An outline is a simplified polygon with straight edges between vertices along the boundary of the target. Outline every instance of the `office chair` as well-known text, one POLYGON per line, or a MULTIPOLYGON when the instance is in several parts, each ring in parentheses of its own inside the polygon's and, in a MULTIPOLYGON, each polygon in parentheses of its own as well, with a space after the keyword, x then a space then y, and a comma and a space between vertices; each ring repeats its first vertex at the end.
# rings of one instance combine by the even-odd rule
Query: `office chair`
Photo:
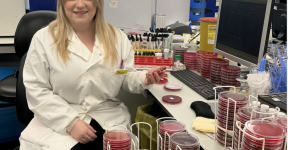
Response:
POLYGON ((23 69, 25 62, 26 57, 33 35, 40 29, 46 26, 51 22, 56 19, 57 13, 52 11, 35 11, 27 14, 22 17, 17 27, 15 34, 14 43, 16 53, 21 59, 22 57, 19 67, 19 71, 13 76, 17 76, 17 80, 15 81, 16 87, 16 97, 15 101, 18 121, 22 124, 22 125, 27 126, 32 119, 34 115, 33 114, 28 107, 26 96, 26 90, 23 81, 23 69))
POLYGON ((0 81, 0 101, 5 102, 11 103, 10 104, 10 105, 15 103, 16 89, 16 79, 14 78, 14 74, 10 75, 6 77, 0 81))
MULTIPOLYGON (((55 12, 49 11, 36 11, 38 12, 29 13, 23 16, 18 25, 16 30, 14 42, 16 54, 21 58, 28 50, 31 40, 33 36, 37 31, 43 27, 48 25, 51 21, 55 20, 56 16, 57 16, 55 12)), ((16 90, 16 82, 17 71, 15 71, 14 74, 10 75, 6 77, 0 81, 0 101, 9 103, 1 105, 1 107, 7 106, 11 106, 15 104, 16 90)))

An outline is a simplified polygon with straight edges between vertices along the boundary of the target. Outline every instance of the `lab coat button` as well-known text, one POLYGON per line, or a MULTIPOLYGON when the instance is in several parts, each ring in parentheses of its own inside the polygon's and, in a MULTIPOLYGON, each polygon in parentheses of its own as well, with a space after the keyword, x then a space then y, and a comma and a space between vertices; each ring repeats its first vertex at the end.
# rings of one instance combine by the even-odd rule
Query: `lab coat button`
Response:
POLYGON ((99 55, 102 56, 101 52, 99 55))

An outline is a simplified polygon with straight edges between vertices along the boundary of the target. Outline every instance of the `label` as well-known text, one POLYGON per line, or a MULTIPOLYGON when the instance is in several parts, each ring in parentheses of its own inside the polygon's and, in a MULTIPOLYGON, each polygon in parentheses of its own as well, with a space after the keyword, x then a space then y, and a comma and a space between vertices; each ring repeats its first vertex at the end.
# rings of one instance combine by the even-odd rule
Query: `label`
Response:
POLYGON ((216 18, 218 18, 218 12, 216 12, 215 15, 216 18))
POLYGON ((187 36, 191 36, 191 35, 187 33, 183 33, 183 37, 187 36))
POLYGON ((274 10, 278 10, 277 6, 274 6, 274 10))
POLYGON ((128 72, 128 70, 117 70, 115 74, 118 75, 127 74, 128 72))
POLYGON ((216 6, 219 6, 220 4, 220 0, 216 0, 216 6))
POLYGON ((109 6, 112 8, 118 8, 118 1, 110 1, 109 6))
POLYGON ((208 25, 208 44, 214 44, 215 42, 215 37, 216 29, 216 25, 208 25))
POLYGON ((281 101, 277 98, 271 98, 275 101, 281 101))

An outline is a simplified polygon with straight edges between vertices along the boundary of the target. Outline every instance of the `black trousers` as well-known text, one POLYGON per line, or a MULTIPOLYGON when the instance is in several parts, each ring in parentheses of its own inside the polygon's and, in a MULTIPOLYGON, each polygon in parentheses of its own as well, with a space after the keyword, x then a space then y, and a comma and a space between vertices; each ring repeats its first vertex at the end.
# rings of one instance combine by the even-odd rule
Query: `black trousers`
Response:
POLYGON ((90 124, 97 132, 95 133, 97 137, 95 140, 86 144, 83 144, 79 143, 75 145, 75 146, 70 149, 73 150, 103 150, 103 135, 105 132, 105 130, 100 126, 98 122, 93 119, 92 119, 90 123, 90 124))

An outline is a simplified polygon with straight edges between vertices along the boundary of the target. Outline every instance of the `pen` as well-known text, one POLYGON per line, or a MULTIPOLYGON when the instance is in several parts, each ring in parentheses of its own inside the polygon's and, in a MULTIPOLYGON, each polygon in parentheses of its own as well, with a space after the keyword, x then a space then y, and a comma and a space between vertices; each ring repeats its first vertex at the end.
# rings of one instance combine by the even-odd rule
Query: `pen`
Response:
POLYGON ((121 62, 120 69, 124 69, 123 62, 125 61, 122 60, 121 62))

